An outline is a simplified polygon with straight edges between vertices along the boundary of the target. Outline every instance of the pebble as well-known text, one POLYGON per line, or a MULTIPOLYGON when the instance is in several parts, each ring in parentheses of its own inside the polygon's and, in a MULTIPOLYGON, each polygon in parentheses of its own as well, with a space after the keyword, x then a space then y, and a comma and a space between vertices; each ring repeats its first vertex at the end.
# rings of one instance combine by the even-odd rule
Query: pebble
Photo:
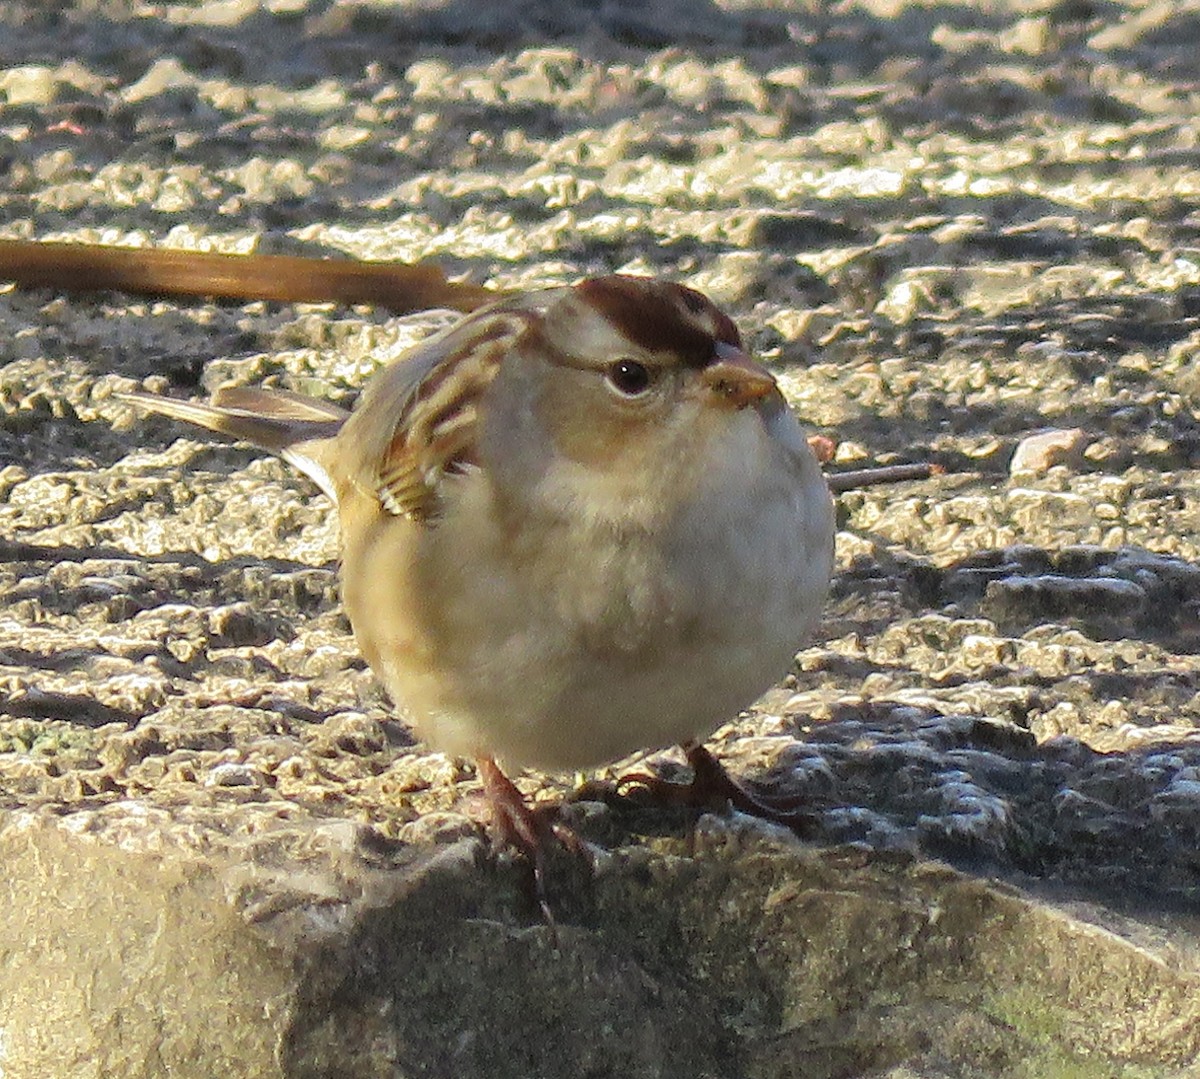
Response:
POLYGON ((1058 464, 1069 464, 1078 462, 1090 441, 1088 435, 1080 428, 1065 429, 1048 429, 1028 435, 1019 442, 1010 463, 1010 473, 1014 475, 1027 472, 1041 473, 1058 464))

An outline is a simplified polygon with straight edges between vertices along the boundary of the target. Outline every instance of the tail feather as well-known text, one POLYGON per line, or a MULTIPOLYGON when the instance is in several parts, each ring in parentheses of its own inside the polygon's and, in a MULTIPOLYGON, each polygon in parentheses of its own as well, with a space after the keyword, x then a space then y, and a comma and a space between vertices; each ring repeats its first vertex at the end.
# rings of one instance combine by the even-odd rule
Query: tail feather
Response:
POLYGON ((254 387, 227 387, 215 391, 211 401, 211 407, 220 409, 252 412, 262 416, 300 422, 334 422, 340 425, 350 416, 348 411, 330 402, 285 390, 265 390, 254 387))
POLYGON ((115 396, 145 409, 206 428, 229 438, 252 443, 277 455, 314 480, 329 497, 336 502, 336 491, 328 466, 332 453, 333 441, 349 413, 335 405, 289 392, 237 387, 218 391, 209 403, 182 400, 143 393, 120 393, 115 396))

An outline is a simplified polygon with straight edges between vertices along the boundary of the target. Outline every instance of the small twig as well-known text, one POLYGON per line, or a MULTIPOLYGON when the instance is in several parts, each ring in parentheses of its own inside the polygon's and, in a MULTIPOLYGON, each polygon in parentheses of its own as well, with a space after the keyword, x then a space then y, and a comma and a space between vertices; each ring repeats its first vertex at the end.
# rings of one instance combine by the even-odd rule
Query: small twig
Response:
POLYGON ((839 493, 887 483, 926 479, 945 472, 940 466, 932 463, 911 463, 842 472, 826 475, 830 489, 835 493, 839 493))
POLYGON ((221 299, 374 304, 400 314, 442 308, 468 312, 502 297, 505 293, 447 279, 443 270, 435 265, 359 262, 348 259, 276 255, 238 255, 144 248, 0 239, 0 279, 26 286, 89 292, 113 290, 157 297, 212 297, 221 299))

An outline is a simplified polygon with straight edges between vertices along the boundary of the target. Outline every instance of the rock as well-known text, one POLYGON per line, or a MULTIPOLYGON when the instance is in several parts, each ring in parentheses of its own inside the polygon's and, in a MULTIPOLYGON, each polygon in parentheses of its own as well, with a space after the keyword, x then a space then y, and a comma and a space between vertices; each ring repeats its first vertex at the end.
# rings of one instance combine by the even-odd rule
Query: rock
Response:
POLYGON ((63 1062, 86 1061, 90 1073, 130 1077, 425 1075, 481 1079, 511 1075, 574 1079, 583 1074, 828 1077, 905 1068, 922 1075, 953 1062, 954 1074, 1047 1074, 1054 1067, 1111 1068, 1148 1059, 1181 1066, 1200 1052, 1200 968, 1173 949, 1176 933, 1167 925, 1152 942, 1134 924, 1084 908, 1065 908, 919 860, 846 848, 820 851, 709 817, 690 852, 677 840, 657 854, 622 848, 602 857, 592 877, 555 859, 557 930, 532 920, 512 869, 482 861, 476 839, 433 848, 391 843, 348 821, 293 823, 253 805, 232 813, 147 811, 127 802, 64 817, 28 812, 11 815, 0 829, 8 914, 0 927, 6 1075, 74 1074, 63 1062))
POLYGON ((57 95, 58 89, 55 72, 46 67, 33 65, 8 69, 0 74, 0 92, 4 95, 7 105, 11 107, 35 105, 47 105, 53 102, 57 95))
POLYGON ((1009 471, 1014 475, 1024 472, 1044 472, 1054 465, 1079 461, 1089 442, 1088 436, 1082 429, 1075 428, 1067 430, 1051 429, 1026 436, 1018 444, 1010 462, 1009 471))
POLYGON ((1108 617, 1121 618, 1140 615, 1145 608, 1146 596, 1144 589, 1132 581, 1101 577, 1078 578, 1047 574, 1032 577, 1016 576, 1005 577, 987 584, 983 609, 990 618, 1000 621, 1016 619, 1031 622, 1049 618, 1056 619, 1069 618, 1092 619, 1108 617))

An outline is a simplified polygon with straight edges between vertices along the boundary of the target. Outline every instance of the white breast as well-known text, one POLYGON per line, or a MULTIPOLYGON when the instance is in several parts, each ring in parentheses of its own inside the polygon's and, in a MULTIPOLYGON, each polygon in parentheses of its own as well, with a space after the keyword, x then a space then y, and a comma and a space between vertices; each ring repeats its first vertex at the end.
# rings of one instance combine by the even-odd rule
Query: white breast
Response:
POLYGON ((382 659, 388 688, 424 738, 437 749, 462 756, 493 755, 510 765, 560 771, 596 766, 637 751, 705 737, 780 678, 819 616, 831 572, 833 517, 828 489, 795 421, 786 412, 767 438, 760 417, 747 411, 739 445, 699 470, 694 495, 661 534, 621 533, 600 521, 569 517, 554 528, 537 528, 537 544, 526 549, 471 500, 487 500, 486 487, 476 475, 454 513, 439 525, 433 574, 468 575, 439 618, 438 633, 417 670, 404 653, 382 659))

